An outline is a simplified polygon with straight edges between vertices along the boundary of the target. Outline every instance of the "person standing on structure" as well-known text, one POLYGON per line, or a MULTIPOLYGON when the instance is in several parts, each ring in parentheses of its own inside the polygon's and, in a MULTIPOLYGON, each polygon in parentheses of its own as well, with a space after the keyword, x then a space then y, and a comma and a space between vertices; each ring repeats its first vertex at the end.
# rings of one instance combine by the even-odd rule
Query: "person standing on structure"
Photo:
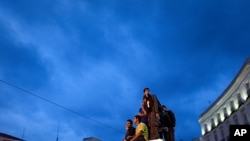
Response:
POLYGON ((168 109, 167 108, 165 105, 162 105, 163 112, 162 110, 161 115, 161 122, 163 125, 163 127, 161 131, 162 131, 161 137, 163 137, 164 135, 165 140, 170 141, 175 141, 175 132, 176 120, 175 115, 173 111, 168 109))
POLYGON ((148 119, 149 138, 149 140, 159 139, 160 137, 158 130, 158 125, 159 127, 158 122, 160 117, 159 116, 159 102, 156 96, 155 95, 151 95, 150 93, 150 89, 149 88, 145 88, 143 91, 144 93, 143 100, 145 97, 146 101, 146 108, 148 119))

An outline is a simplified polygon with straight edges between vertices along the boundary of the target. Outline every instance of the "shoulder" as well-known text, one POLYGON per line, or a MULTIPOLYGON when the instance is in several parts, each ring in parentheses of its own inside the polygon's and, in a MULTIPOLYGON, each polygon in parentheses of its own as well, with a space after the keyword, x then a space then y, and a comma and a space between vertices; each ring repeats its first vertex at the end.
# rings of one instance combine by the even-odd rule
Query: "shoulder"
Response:
POLYGON ((151 97, 155 99, 158 99, 156 94, 152 94, 151 97))
POLYGON ((170 110, 168 110, 168 114, 171 114, 169 115, 174 116, 174 112, 170 110))
POLYGON ((135 129, 133 126, 128 129, 131 130, 135 129))
POLYGON ((144 130, 147 130, 147 125, 145 123, 141 122, 142 124, 141 128, 144 130))
POLYGON ((128 129, 130 130, 128 131, 132 132, 136 129, 133 127, 132 127, 128 129))
POLYGON ((141 127, 142 126, 146 126, 146 124, 142 122, 140 122, 141 127))
POLYGON ((141 130, 147 127, 145 123, 141 122, 140 122, 137 127, 138 127, 139 130, 141 130))
POLYGON ((154 99, 158 98, 157 97, 155 94, 151 94, 151 98, 154 99))
POLYGON ((175 113, 171 110, 168 110, 169 113, 173 114, 175 113))

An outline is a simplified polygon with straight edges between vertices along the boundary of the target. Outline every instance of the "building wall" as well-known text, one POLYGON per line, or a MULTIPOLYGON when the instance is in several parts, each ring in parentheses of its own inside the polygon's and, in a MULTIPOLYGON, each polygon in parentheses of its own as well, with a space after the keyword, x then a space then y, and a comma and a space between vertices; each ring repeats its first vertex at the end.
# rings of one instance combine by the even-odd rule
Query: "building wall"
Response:
POLYGON ((0 131, 0 141, 25 141, 23 140, 8 134, 4 133, 1 133, 0 131))
POLYGON ((192 141, 200 141, 202 139, 200 138, 192 138, 192 141))
POLYGON ((239 124, 238 125, 250 124, 250 68, 250 58, 244 64, 234 79, 221 95, 216 100, 205 112, 201 114, 199 121, 201 128, 202 135, 201 140, 204 141, 227 141, 229 138, 229 125, 239 124))
POLYGON ((202 139, 202 141, 228 141, 229 139, 229 126, 232 125, 238 124, 241 125, 248 124, 250 123, 249 120, 250 116, 249 112, 245 112, 248 111, 250 111, 249 104, 250 106, 250 99, 249 97, 245 104, 240 107, 237 111, 233 113, 226 119, 225 120, 203 136, 202 139))
POLYGON ((94 137, 89 137, 87 138, 83 138, 83 141, 102 141, 94 137))

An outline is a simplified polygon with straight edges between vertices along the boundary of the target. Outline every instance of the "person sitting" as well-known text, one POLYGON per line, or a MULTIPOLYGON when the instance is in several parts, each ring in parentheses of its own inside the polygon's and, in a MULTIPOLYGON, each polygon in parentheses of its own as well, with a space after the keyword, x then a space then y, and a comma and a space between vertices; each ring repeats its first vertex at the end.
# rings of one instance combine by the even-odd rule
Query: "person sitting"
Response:
POLYGON ((141 122, 141 116, 137 115, 134 117, 134 123, 137 125, 135 135, 130 141, 148 141, 148 129, 145 123, 141 122))
POLYGON ((126 123, 126 133, 124 138, 123 141, 130 141, 132 139, 135 134, 135 128, 133 127, 133 123, 131 119, 128 119, 126 123))

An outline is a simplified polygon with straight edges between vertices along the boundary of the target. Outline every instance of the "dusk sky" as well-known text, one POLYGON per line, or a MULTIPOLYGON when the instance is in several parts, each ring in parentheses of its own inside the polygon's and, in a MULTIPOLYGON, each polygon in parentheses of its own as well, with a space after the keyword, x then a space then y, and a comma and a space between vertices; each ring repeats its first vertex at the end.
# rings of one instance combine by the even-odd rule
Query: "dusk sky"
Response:
POLYGON ((121 141, 125 133, 125 123, 127 119, 132 119, 137 114, 140 107, 144 88, 149 87, 152 93, 157 95, 161 103, 174 111, 177 119, 176 134, 176 141, 191 141, 192 138, 202 136, 198 120, 200 115, 226 88, 236 75, 250 54, 250 0, 236 0, 140 0, 49 0, 0 0, 0 131, 30 141, 56 141, 58 131, 59 141, 82 141, 82 138, 94 136, 104 141, 121 141))

